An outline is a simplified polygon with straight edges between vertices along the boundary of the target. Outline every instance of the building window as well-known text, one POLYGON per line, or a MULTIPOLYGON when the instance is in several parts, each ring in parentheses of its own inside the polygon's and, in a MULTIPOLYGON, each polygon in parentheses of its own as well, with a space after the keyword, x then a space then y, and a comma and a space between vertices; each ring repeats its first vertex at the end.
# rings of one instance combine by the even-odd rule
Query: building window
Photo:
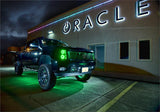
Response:
POLYGON ((139 59, 150 59, 150 40, 140 40, 139 43, 139 59))
POLYGON ((129 43, 127 42, 120 42, 120 59, 129 59, 129 43))

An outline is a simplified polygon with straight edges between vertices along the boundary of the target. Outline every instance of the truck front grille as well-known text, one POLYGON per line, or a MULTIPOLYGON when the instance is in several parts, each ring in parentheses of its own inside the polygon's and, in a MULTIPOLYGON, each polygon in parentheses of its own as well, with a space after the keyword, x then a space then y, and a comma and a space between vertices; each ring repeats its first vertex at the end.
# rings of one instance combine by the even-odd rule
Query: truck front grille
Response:
POLYGON ((68 56, 70 60, 78 60, 76 61, 83 60, 94 60, 94 53, 78 52, 72 51, 68 51, 68 56))

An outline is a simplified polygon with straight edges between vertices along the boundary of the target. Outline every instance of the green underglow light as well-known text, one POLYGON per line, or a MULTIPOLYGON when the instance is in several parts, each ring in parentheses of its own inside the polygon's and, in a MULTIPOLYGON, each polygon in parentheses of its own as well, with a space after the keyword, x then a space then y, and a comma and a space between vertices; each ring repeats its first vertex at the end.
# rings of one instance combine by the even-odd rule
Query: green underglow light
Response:
POLYGON ((60 59, 62 60, 66 60, 67 58, 67 51, 64 49, 63 48, 60 52, 60 59))
POLYGON ((86 63, 79 63, 79 65, 83 65, 84 66, 88 64, 86 63))

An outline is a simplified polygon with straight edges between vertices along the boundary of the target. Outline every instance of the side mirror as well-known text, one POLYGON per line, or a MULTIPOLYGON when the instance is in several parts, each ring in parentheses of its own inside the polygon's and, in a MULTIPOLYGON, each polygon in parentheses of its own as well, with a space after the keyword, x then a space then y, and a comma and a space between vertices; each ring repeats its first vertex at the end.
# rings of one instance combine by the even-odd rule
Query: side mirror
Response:
POLYGON ((38 48, 38 46, 32 43, 29 45, 29 47, 34 48, 38 48))

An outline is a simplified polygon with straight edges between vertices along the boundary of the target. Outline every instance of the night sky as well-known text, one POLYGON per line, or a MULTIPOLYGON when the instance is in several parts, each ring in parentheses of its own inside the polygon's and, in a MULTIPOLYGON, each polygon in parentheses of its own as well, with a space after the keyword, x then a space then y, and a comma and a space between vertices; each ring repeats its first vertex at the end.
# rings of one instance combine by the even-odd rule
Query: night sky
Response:
POLYGON ((24 46, 26 41, 27 35, 27 30, 37 25, 54 17, 60 14, 72 9, 85 3, 91 1, 91 0, 46 0, 27 0, 23 1, 17 0, 19 1, 12 0, 14 1, 1 0, 3 1, 0 1, 1 10, 0 15, 1 19, 0 20, 0 42, 1 46, 0 55, 4 55, 6 52, 8 47, 13 46, 24 46))

